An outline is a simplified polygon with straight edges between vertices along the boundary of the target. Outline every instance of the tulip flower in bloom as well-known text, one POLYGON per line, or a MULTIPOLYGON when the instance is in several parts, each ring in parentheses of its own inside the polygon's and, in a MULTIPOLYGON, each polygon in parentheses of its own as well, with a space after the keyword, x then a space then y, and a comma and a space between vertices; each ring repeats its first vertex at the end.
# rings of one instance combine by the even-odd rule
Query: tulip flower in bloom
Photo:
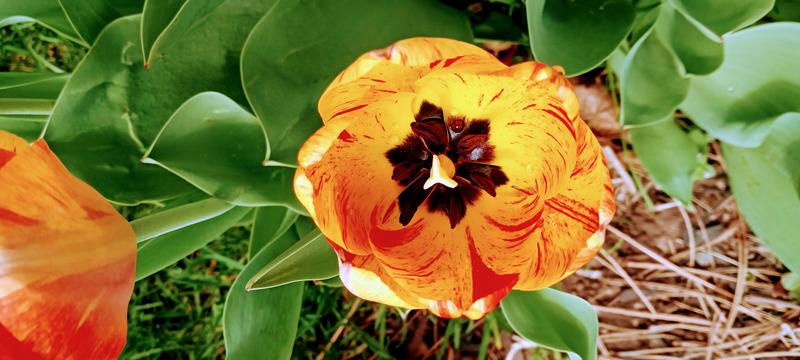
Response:
POLYGON ((553 285, 589 261, 602 246, 605 228, 615 212, 613 192, 598 142, 578 114, 578 101, 559 69, 531 61, 507 67, 479 47, 448 39, 414 38, 363 55, 341 73, 322 95, 318 107, 325 124, 301 147, 294 187, 297 195, 339 256, 341 280, 352 293, 365 299, 408 308, 428 308, 438 316, 480 318, 492 310, 511 289, 534 290, 553 285))
POLYGON ((29 144, 16 136, 0 130, 0 359, 102 359, 117 358, 125 343, 127 328, 127 305, 132 292, 135 273, 136 239, 131 227, 99 193, 71 175, 42 140, 29 144))

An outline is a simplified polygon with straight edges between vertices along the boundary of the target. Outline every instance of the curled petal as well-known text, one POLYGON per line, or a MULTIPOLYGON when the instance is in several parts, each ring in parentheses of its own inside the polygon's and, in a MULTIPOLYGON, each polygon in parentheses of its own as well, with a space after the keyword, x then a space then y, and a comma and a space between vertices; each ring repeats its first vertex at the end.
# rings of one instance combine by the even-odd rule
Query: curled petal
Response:
POLYGON ((425 308, 418 297, 406 291, 387 275, 381 266, 372 255, 360 256, 350 253, 333 242, 331 244, 339 258, 340 277, 346 288, 355 295, 367 300, 380 302, 385 304, 410 309, 425 308))
POLYGON ((537 290, 551 285, 569 275, 591 260, 603 244, 605 228, 611 220, 615 211, 614 193, 599 145, 587 126, 581 122, 578 127, 579 139, 583 140, 581 149, 576 166, 573 170, 568 184, 562 193, 547 200, 542 215, 546 220, 541 232, 540 242, 527 270, 522 272, 522 277, 515 288, 523 290, 537 290))
POLYGON ((495 61, 495 58, 477 46, 454 40, 443 38, 412 38, 399 41, 383 49, 374 50, 363 55, 347 68, 330 84, 329 88, 337 86, 363 77, 378 63, 382 61, 389 62, 406 67, 425 66, 433 67, 439 64, 436 62, 444 62, 448 59, 453 59, 470 55, 495 61))
POLYGON ((69 173, 41 139, 29 146, 14 135, 0 131, 0 183, 3 189, 0 193, 0 344, 16 346, 18 358, 25 358, 25 352, 46 358, 83 359, 99 359, 116 358, 125 344, 127 305, 133 288, 136 247, 135 235, 128 224, 101 195, 69 173))
POLYGON ((298 171, 295 183, 295 190, 309 210, 316 223, 329 240, 355 254, 365 255, 370 253, 369 234, 373 225, 370 221, 374 208, 387 207, 395 202, 403 188, 391 180, 394 170, 385 155, 395 143, 402 139, 398 134, 410 134, 410 122, 414 121, 411 110, 409 94, 398 94, 392 97, 367 104, 364 108, 341 115, 330 126, 326 124, 300 150, 300 164, 304 163, 303 153, 323 153, 318 161, 312 162, 298 171), (342 129, 338 125, 344 123, 350 124, 342 129), (317 137, 323 137, 328 140, 318 142, 317 137), (322 149, 319 144, 325 144, 326 149, 322 149))

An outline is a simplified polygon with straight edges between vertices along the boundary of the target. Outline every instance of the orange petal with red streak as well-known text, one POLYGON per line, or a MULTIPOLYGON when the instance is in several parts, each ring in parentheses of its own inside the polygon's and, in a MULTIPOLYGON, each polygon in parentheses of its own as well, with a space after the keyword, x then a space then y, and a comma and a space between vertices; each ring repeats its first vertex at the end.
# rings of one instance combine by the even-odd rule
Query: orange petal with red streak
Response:
POLYGON ((0 329, 0 343, 16 345, 14 357, 23 357, 33 353, 44 358, 85 359, 108 359, 117 357, 125 344, 127 328, 127 306, 134 283, 136 244, 135 236, 129 225, 101 195, 69 173, 41 139, 29 146, 14 135, 0 131, 0 152, 6 153, 4 164, 0 168, 0 183, 3 187, 0 197, 0 329))

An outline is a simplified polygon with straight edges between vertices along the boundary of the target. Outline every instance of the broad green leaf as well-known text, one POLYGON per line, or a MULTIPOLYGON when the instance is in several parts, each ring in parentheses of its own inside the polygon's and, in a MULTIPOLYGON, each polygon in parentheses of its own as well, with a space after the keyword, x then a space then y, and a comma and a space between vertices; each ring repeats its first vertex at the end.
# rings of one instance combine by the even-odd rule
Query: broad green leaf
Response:
POLYGON ((781 284, 789 293, 791 298, 796 301, 800 299, 800 274, 796 273, 788 272, 790 273, 784 273, 781 278, 781 284))
MULTIPOLYGON (((239 55, 246 36, 275 0, 226 0, 191 24, 190 30, 178 37, 168 36, 178 19, 165 29, 163 39, 172 39, 160 54, 159 61, 150 64, 149 70, 145 70, 141 47, 140 17, 135 16, 118 19, 104 30, 65 88, 65 93, 57 104, 44 136, 68 168, 112 201, 129 204, 175 197, 193 189, 189 184, 159 167, 143 164, 139 161, 162 127, 177 108, 192 96, 205 91, 221 92, 241 104, 246 104, 239 72, 239 55)), ((203 0, 189 0, 182 9, 186 8, 203 0)))
POLYGON ((660 14, 661 0, 634 0, 635 14, 635 18, 633 23, 628 41, 631 43, 636 43, 655 23, 660 14))
POLYGON ((800 22, 800 0, 776 0, 775 5, 770 13, 768 14, 770 18, 776 21, 789 21, 800 22))
POLYGON ((259 236, 251 236, 249 249, 251 258, 255 256, 257 252, 264 248, 267 244, 287 231, 292 231, 292 227, 298 218, 299 214, 285 207, 263 207, 258 209, 255 217, 258 228, 259 236))
MULTIPOLYGON (((103 31, 85 58, 78 66, 62 92, 45 130, 44 138, 71 172, 91 185, 107 198, 117 203, 130 204, 176 197, 192 191, 192 186, 181 179, 158 167, 144 165, 140 161, 149 141, 153 139, 158 129, 150 129, 152 121, 159 109, 151 106, 153 93, 157 84, 143 68, 138 44, 139 16, 118 19, 103 31)), ((162 123, 156 123, 159 129, 162 123)))
POLYGON ((768 13, 773 7, 775 0, 670 0, 672 4, 704 25, 710 30, 720 36, 728 32, 740 29, 754 23, 768 13))
POLYGON ((208 194, 235 204, 245 206, 268 206, 281 205, 302 211, 301 205, 297 202, 292 186, 295 169, 282 166, 263 166, 263 153, 269 153, 261 124, 256 118, 230 99, 220 93, 206 92, 193 97, 180 107, 166 124, 144 156, 144 162, 158 165, 174 173, 208 194))
POLYGON ((184 228, 161 235, 141 244, 137 252, 136 281, 140 280, 161 270, 196 251, 217 238, 240 221, 251 209, 242 207, 236 207, 220 215, 184 228))
POLYGON ((525 30, 521 29, 510 16, 496 11, 491 11, 488 15, 473 26, 473 29, 476 39, 487 40, 497 40, 513 42, 521 44, 528 44, 529 40, 525 30))
POLYGON ((318 280, 317 283, 320 285, 331 287, 344 287, 344 285, 340 277, 339 276, 335 276, 327 279, 318 280))
POLYGON ((304 235, 301 240, 288 249, 279 256, 274 258, 260 269, 255 275, 250 278, 246 286, 248 290, 266 289, 301 281, 327 279, 338 275, 338 258, 323 236, 317 229, 304 235))
POLYGON ((686 206, 691 204, 694 175, 697 166, 698 148, 686 132, 670 116, 662 121, 656 123, 630 129, 630 137, 637 157, 650 175, 654 182, 670 195, 678 199, 686 206))
MULTIPOLYGON (((197 31, 209 17, 220 14, 217 11, 224 13, 224 8, 220 9, 226 2, 226 0, 186 0, 162 30, 151 46, 150 53, 146 59, 146 63, 150 64, 168 55, 174 46, 178 46, 182 39, 187 37, 192 36, 192 32, 197 31)), ((232 5, 243 4, 243 1, 228 1, 228 6, 232 5)))
POLYGON ((574 1, 552 0, 528 0, 526 5, 532 51, 537 61, 552 65, 562 65, 568 76, 578 75, 592 69, 602 63, 619 45, 631 30, 635 15, 634 8, 630 0, 588 0, 574 1))
POLYGON ((385 47, 397 40, 417 36, 435 36, 471 40, 470 28, 467 20, 462 14, 435 1, 421 0, 359 0, 313 1, 286 0, 278 3, 258 24, 248 39, 242 54, 242 81, 251 105, 267 130, 272 152, 270 160, 286 164, 296 164, 297 148, 322 124, 316 109, 319 95, 335 76, 365 51, 385 47))
POLYGON ((268 353, 270 359, 290 359, 297 329, 302 301, 303 283, 290 284, 273 289, 250 292, 245 290, 245 282, 262 267, 281 254, 299 239, 294 231, 290 231, 291 221, 298 216, 286 208, 272 207, 257 209, 250 241, 250 260, 232 286, 225 303, 223 328, 227 358, 232 360, 262 358, 268 353))
POLYGON ((23 21, 37 21, 43 25, 73 40, 83 43, 83 41, 75 30, 59 4, 59 0, 5 0, 0 2, 0 20, 11 18, 12 21, 4 21, 5 25, 23 21))
POLYGON ((764 141, 773 123, 784 114, 800 113, 800 73, 797 69, 800 56, 800 23, 771 23, 750 28, 726 36, 724 43, 726 57, 720 68, 709 76, 693 78, 687 98, 680 107, 696 123, 712 135, 728 143, 741 147, 757 147, 764 141))
POLYGON ((27 141, 31 142, 38 138, 47 121, 48 115, 0 115, 0 130, 7 131, 21 137, 27 141))
POLYGON ((45 116, 51 113, 54 104, 54 100, 40 99, 3 98, 0 98, 0 115, 17 115, 28 116, 43 115, 45 116))
POLYGON ((145 60, 148 58, 152 47, 157 39, 174 18, 182 6, 188 0, 145 0, 142 14, 141 37, 142 48, 145 60))
POLYGON ((0 98, 6 98, 20 94, 24 94, 28 97, 46 99, 56 99, 69 78, 69 74, 39 73, 5 72, 0 72, 0 98))
POLYGON ((310 217, 306 216, 301 216, 295 221, 294 228, 297 233, 299 238, 301 238, 305 235, 309 233, 317 230, 318 228, 314 221, 310 217))
POLYGON ((797 241, 796 232, 797 221, 800 217, 800 195, 797 175, 800 170, 800 164, 797 160, 797 150, 800 145, 800 117, 782 119, 776 123, 770 135, 760 148, 744 148, 724 143, 722 149, 729 181, 740 211, 753 231, 792 272, 800 272, 800 245, 797 241), (785 141, 778 138, 787 134, 794 134, 792 141, 785 141), (775 154, 784 151, 784 158, 776 157, 775 154), (791 160, 788 164, 784 160, 791 160))
POLYGON ((80 1, 70 0, 58 0, 63 10, 73 27, 88 44, 93 44, 98 35, 106 25, 118 18, 129 15, 140 13, 142 10, 144 0, 84 0, 80 1))
POLYGON ((0 74, 0 115, 13 116, 46 116, 50 114, 57 98, 70 75, 46 73, 21 73, 7 72, 0 74))
POLYGON ((795 187, 797 192, 800 193, 800 160, 797 158, 800 153, 800 114, 787 114, 778 119, 772 129, 769 137, 761 147, 764 156, 768 157, 771 163, 780 169, 788 176, 795 187))
POLYGON ((162 211, 155 214, 140 218, 130 222, 139 243, 146 241, 151 239, 213 218, 221 215, 231 210, 235 205, 214 198, 211 198, 191 203, 162 211))
POLYGON ((686 73, 701 75, 711 73, 721 65, 724 56, 722 42, 719 36, 706 32, 701 25, 697 24, 680 12, 675 10, 669 3, 664 3, 657 23, 658 33, 681 61, 686 73))
POLYGON ((575 353, 585 360, 593 360, 597 358, 596 344, 598 333, 598 321, 596 313, 589 303, 579 297, 552 289, 546 288, 534 292, 512 291, 501 303, 502 311, 513 329, 520 335, 536 343, 553 349, 575 353))
POLYGON ((623 68, 621 83, 621 120, 624 125, 629 126, 643 125, 659 121, 672 114, 684 98, 688 90, 689 81, 682 76, 682 68, 678 60, 660 38, 657 34, 657 26, 646 33, 634 46, 628 55, 623 68))

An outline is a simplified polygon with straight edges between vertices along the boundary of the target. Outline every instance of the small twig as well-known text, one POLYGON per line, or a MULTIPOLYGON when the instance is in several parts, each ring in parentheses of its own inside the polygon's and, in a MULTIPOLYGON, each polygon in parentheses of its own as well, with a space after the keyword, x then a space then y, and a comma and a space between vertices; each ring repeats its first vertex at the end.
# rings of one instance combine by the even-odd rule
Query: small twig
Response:
POLYGON ((613 226, 609 225, 607 228, 611 233, 622 239, 637 249, 673 271, 699 284, 728 297, 732 297, 734 295, 724 290, 696 276, 685 271, 681 268, 637 241, 613 226))
POLYGON ((612 167, 618 174, 622 180, 624 185, 626 189, 630 194, 635 194, 637 191, 634 182, 625 168, 614 152, 613 149, 608 146, 604 146, 602 150, 606 158, 612 167))
POLYGON ((738 244, 738 253, 739 257, 738 266, 739 264, 736 286, 732 305, 728 317, 725 329, 720 337, 721 339, 725 339, 733 326, 738 311, 741 305, 743 296, 747 286, 746 283, 746 279, 748 264, 748 249, 745 238, 741 236, 737 236, 738 244))
POLYGON ((745 360, 765 358, 791 357, 800 357, 800 350, 796 351, 771 352, 765 352, 756 354, 742 355, 740 356, 726 357, 719 360, 745 360))
POLYGON ((683 219, 686 230, 689 243, 689 259, 688 266, 693 268, 695 264, 696 254, 696 240, 694 235, 694 231, 692 223, 684 206, 678 202, 678 209, 680 214, 683 219))
POLYGON ((603 258, 608 262, 611 268, 609 269, 616 273, 626 281, 631 288, 636 294, 640 299, 646 308, 653 314, 658 314, 655 308, 635 282, 618 262, 603 249, 601 249, 600 253, 603 258))
MULTIPOLYGON (((699 246, 697 246, 696 250, 704 250, 707 248, 712 248, 713 246, 726 241, 731 237, 739 230, 734 226, 725 230, 721 233, 714 239, 699 246)), ((672 261, 676 261, 680 260, 689 256, 691 250, 687 250, 683 251, 671 256, 669 259, 672 261)))
POLYGON ((711 322, 707 320, 687 316, 670 314, 653 314, 646 312, 609 307, 594 305, 595 310, 601 313, 605 313, 619 315, 641 318, 685 323, 703 326, 711 326, 711 322))

